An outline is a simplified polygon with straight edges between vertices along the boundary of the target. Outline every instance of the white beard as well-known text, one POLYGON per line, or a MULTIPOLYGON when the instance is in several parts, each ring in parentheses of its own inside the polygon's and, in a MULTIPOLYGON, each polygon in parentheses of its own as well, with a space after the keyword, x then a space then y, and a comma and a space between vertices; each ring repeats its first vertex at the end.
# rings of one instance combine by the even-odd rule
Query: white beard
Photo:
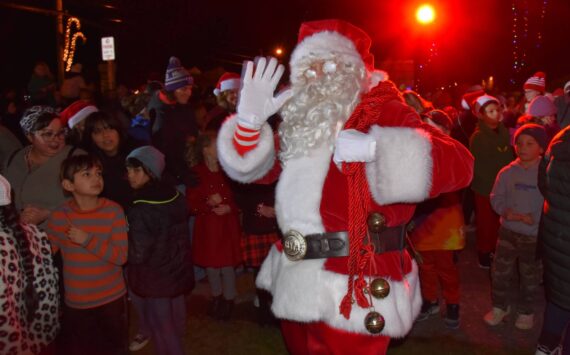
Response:
MULTIPOLYGON (((350 65, 345 65, 337 64, 338 71, 330 74, 321 73, 319 77, 312 79, 308 79, 303 76, 292 78, 294 96, 280 109, 283 120, 279 128, 281 143, 280 159, 284 163, 293 157, 308 156, 311 151, 326 144, 331 152, 334 147, 334 142, 338 133, 352 113, 359 100, 362 91, 365 74, 365 69, 350 65)), ((307 69, 311 68, 311 63, 304 63, 307 69)), ((306 70, 300 70, 301 74, 306 70)))

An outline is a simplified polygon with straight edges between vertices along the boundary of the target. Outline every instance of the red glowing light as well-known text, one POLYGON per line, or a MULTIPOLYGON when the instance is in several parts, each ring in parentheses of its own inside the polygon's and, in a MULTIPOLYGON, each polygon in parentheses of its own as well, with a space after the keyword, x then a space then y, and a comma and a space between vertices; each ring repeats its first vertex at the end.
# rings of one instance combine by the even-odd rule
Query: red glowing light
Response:
POLYGON ((434 7, 428 4, 424 4, 419 7, 418 8, 416 12, 416 19, 420 24, 425 25, 431 24, 435 20, 436 14, 434 7))

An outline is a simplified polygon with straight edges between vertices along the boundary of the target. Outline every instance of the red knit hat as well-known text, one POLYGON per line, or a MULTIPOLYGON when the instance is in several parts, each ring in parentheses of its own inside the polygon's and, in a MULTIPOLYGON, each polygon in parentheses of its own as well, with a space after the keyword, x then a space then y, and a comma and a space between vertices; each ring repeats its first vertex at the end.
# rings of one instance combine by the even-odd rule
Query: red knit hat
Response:
POLYGON ((215 96, 219 96, 220 93, 226 91, 226 90, 239 89, 241 83, 241 79, 239 74, 234 73, 230 72, 225 72, 219 79, 213 92, 215 96))
POLYGON ((528 79, 527 80, 523 86, 524 90, 535 90, 540 92, 543 93, 545 92, 545 73, 543 72, 536 72, 535 74, 528 79))
POLYGON ((333 19, 326 20, 312 21, 303 23, 300 27, 297 46, 292 54, 290 64, 293 69, 301 59, 309 55, 325 55, 334 51, 348 60, 358 60, 363 62, 367 70, 371 72, 374 70, 374 56, 370 53, 371 41, 370 37, 361 29, 345 21, 333 19))
POLYGON ((82 100, 78 100, 73 103, 60 113, 60 117, 63 124, 67 124, 71 129, 80 122, 84 120, 89 114, 100 111, 97 108, 97 107, 87 102, 82 100))

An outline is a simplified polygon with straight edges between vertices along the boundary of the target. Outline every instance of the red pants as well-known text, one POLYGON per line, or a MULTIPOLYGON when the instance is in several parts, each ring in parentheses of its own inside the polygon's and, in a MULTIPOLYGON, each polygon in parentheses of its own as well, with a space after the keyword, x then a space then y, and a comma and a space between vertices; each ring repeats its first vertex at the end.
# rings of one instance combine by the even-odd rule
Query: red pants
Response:
POLYGON ((330 355, 363 354, 369 355, 380 354, 386 354, 390 338, 385 336, 376 336, 360 334, 334 329, 322 322, 303 323, 284 320, 281 320, 281 330, 289 353, 293 355, 330 355))
POLYGON ((491 206, 489 196, 481 195, 475 192, 474 194, 475 200, 476 235, 476 248, 478 252, 483 253, 494 252, 498 237, 498 230, 500 226, 499 216, 494 211, 491 206))
POLYGON ((459 304, 460 293, 459 288, 459 272, 453 260, 453 251, 447 250, 434 250, 430 251, 420 251, 423 262, 419 264, 419 272, 422 297, 427 300, 432 301, 438 300, 438 286, 441 284, 442 294, 446 304, 459 304))

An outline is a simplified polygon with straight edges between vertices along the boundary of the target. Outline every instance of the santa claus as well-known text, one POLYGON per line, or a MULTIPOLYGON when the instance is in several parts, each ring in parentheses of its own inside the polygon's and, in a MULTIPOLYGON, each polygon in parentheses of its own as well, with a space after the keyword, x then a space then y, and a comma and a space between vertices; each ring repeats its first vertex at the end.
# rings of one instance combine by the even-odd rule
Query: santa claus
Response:
POLYGON ((275 175, 275 161, 280 169, 275 208, 284 239, 273 247, 265 261, 256 282, 258 286, 271 292, 273 296, 272 312, 281 320, 282 332, 289 351, 295 354, 385 354, 390 337, 404 337, 410 329, 422 303, 417 274, 417 266, 404 248, 405 226, 419 201, 467 186, 472 178, 473 158, 463 146, 421 121, 418 115, 404 104, 401 95, 390 81, 381 81, 382 74, 374 70, 369 37, 359 28, 338 19, 302 23, 298 44, 291 56, 291 88, 274 97, 274 92, 284 71, 275 59, 259 59, 256 64, 247 62, 236 115, 226 120, 217 139, 221 164, 230 177, 245 184, 275 175), (279 129, 280 151, 276 153, 273 132, 266 122, 267 118, 279 111, 283 119, 279 129))

